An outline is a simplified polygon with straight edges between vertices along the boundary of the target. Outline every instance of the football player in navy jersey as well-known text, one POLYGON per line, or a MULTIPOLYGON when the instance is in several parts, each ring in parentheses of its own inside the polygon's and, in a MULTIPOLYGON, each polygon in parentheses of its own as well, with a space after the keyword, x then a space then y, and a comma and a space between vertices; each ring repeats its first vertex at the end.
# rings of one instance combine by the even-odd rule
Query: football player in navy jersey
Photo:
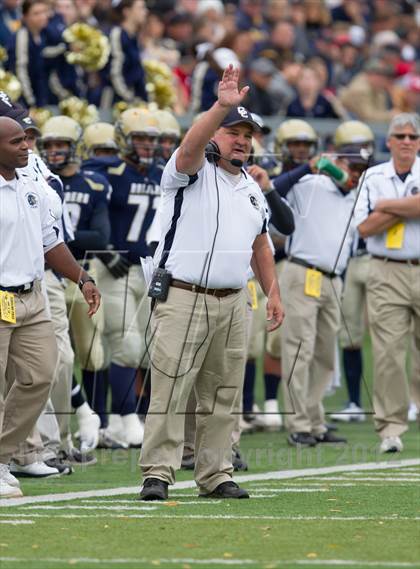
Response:
POLYGON ((115 130, 112 124, 104 122, 98 122, 90 125, 85 128, 82 139, 82 152, 83 156, 82 169, 94 171, 106 175, 108 166, 118 166, 120 163, 120 159, 118 156, 118 147, 115 141, 115 130))
POLYGON ((136 413, 137 405, 135 385, 138 368, 142 368, 144 378, 148 364, 145 346, 145 334, 149 313, 146 286, 141 269, 140 258, 149 255, 150 231, 160 197, 160 181, 163 167, 156 159, 159 131, 158 122, 154 114, 146 109, 134 108, 122 113, 115 126, 115 139, 120 150, 120 158, 117 163, 107 169, 107 177, 113 188, 110 204, 111 234, 111 250, 106 254, 99 255, 104 265, 101 277, 101 290, 104 296, 105 312, 105 334, 111 353, 111 365, 109 369, 109 378, 112 394, 112 405, 109 420, 109 435, 114 439, 123 440, 131 446, 140 446, 143 439, 143 426, 136 413))
MULTIPOLYGON (((65 199, 75 231, 75 238, 69 246, 74 255, 81 263, 88 264, 93 274, 96 270, 93 252, 106 249, 110 235, 108 204, 111 193, 111 186, 106 178, 95 172, 81 170, 77 150, 81 138, 82 130, 77 121, 65 116, 58 116, 50 119, 44 124, 38 144, 42 157, 52 171, 60 176, 63 183, 65 199)), ((81 297, 76 286, 70 284, 66 290, 66 299, 71 311, 69 315, 74 346, 82 371, 83 381, 87 394, 94 392, 96 384, 100 385, 104 381, 101 372, 106 366, 103 338, 104 316, 103 311, 99 311, 92 320, 87 318, 81 303, 81 297)), ((97 401, 94 393, 93 398, 94 407, 103 420, 106 414, 105 400, 97 401)), ((105 391, 98 388, 97 393, 98 397, 105 391)))

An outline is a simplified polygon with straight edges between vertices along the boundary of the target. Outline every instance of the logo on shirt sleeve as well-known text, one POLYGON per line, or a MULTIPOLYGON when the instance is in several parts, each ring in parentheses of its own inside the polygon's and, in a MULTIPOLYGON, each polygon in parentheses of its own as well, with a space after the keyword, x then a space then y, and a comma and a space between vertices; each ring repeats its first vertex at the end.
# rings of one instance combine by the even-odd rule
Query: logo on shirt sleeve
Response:
POLYGON ((33 208, 37 208, 38 206, 38 198, 36 194, 30 192, 26 194, 26 196, 29 206, 33 208))
POLYGON ((252 205, 255 209, 260 210, 260 205, 257 198, 254 194, 249 194, 249 199, 252 205))

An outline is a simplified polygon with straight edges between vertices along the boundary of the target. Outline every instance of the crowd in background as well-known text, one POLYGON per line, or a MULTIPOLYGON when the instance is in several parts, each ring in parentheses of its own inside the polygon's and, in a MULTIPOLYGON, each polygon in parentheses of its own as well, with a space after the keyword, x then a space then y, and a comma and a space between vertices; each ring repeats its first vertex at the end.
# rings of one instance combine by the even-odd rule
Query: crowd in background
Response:
POLYGON ((8 51, 8 60, 2 64, 17 75, 23 86, 22 101, 27 106, 53 105, 73 94, 105 109, 117 101, 152 100, 146 73, 138 61, 158 61, 169 66, 174 91, 173 108, 177 114, 207 110, 217 98, 217 85, 227 61, 236 63, 242 70, 241 83, 251 85, 245 104, 253 112, 264 115, 284 115, 292 117, 345 118, 387 122, 397 112, 418 111, 420 99, 419 38, 418 30, 420 15, 418 4, 411 0, 237 0, 53 0, 39 1, 3 0, 0 5, 0 44, 8 51), (110 40, 110 58, 101 70, 93 71, 68 63, 64 53, 71 48, 64 32, 75 22, 84 22, 101 30, 110 40))

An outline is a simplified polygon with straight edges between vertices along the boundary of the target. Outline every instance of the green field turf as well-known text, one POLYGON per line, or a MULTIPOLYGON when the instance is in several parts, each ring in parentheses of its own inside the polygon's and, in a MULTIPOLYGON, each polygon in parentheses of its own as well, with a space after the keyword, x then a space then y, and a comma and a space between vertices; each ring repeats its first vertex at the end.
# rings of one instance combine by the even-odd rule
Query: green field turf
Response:
MULTIPOLYGON (((251 493, 251 501, 210 501, 198 499, 196 488, 173 489, 167 503, 144 503, 136 500, 136 488, 139 484, 138 451, 97 451, 98 465, 80 469, 71 476, 54 479, 21 482, 25 496, 65 493, 123 487, 131 487, 125 494, 110 496, 93 496, 63 501, 32 503, 0 508, 0 568, 89 567, 223 567, 230 566, 287 568, 307 566, 328 567, 329 562, 338 567, 420 567, 419 527, 420 513, 420 468, 414 465, 402 466, 394 457, 377 455, 377 443, 370 423, 345 425, 339 431, 349 437, 350 444, 341 448, 324 446, 300 451, 287 446, 284 433, 258 434, 243 437, 242 448, 250 463, 249 477, 269 472, 311 469, 312 475, 276 480, 249 480, 243 484, 251 493), (380 461, 390 462, 393 468, 351 472, 346 465, 380 461), (313 470, 337 465, 345 471, 325 474, 313 470)), ((419 432, 414 425, 404 438, 405 452, 397 459, 419 458, 419 432)), ((178 481, 192 480, 191 473, 181 471, 178 481)))
MULTIPOLYGON (((96 451, 97 465, 78 469, 73 475, 54 479, 21 482, 24 495, 40 501, 15 505, 4 500, 0 509, 0 569, 38 569, 74 566, 79 568, 152 567, 188 568, 241 567, 273 569, 296 569, 300 567, 403 568, 420 568, 420 439, 418 425, 413 424, 403 438, 404 452, 397 456, 379 454, 371 415, 365 423, 340 425, 339 433, 348 437, 349 444, 342 446, 319 445, 312 449, 298 450, 287 445, 285 433, 258 433, 242 437, 241 448, 250 470, 235 477, 251 493, 251 500, 231 501, 211 501, 199 499, 190 472, 179 472, 177 479, 181 487, 171 489, 168 503, 146 503, 136 500, 141 480, 137 464, 139 451, 96 451), (362 463, 370 466, 371 470, 360 470, 362 463), (89 492, 78 497, 67 494, 89 492), (49 494, 53 501, 45 501, 49 494)), ((344 389, 324 401, 330 413, 339 410, 345 402, 344 389)), ((365 409, 371 411, 369 390, 371 371, 368 357, 363 398, 365 409)), ((256 396, 261 402, 262 392, 260 381, 256 396)))

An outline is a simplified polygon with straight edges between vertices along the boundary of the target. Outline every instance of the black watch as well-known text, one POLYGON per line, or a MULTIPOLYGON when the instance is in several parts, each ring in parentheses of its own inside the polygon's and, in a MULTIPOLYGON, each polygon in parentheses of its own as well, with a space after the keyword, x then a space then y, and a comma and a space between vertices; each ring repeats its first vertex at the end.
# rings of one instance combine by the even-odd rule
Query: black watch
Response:
POLYGON ((92 282, 95 286, 96 284, 96 283, 94 279, 90 276, 85 277, 87 278, 81 278, 78 283, 79 288, 82 292, 82 289, 85 283, 88 282, 92 282))

